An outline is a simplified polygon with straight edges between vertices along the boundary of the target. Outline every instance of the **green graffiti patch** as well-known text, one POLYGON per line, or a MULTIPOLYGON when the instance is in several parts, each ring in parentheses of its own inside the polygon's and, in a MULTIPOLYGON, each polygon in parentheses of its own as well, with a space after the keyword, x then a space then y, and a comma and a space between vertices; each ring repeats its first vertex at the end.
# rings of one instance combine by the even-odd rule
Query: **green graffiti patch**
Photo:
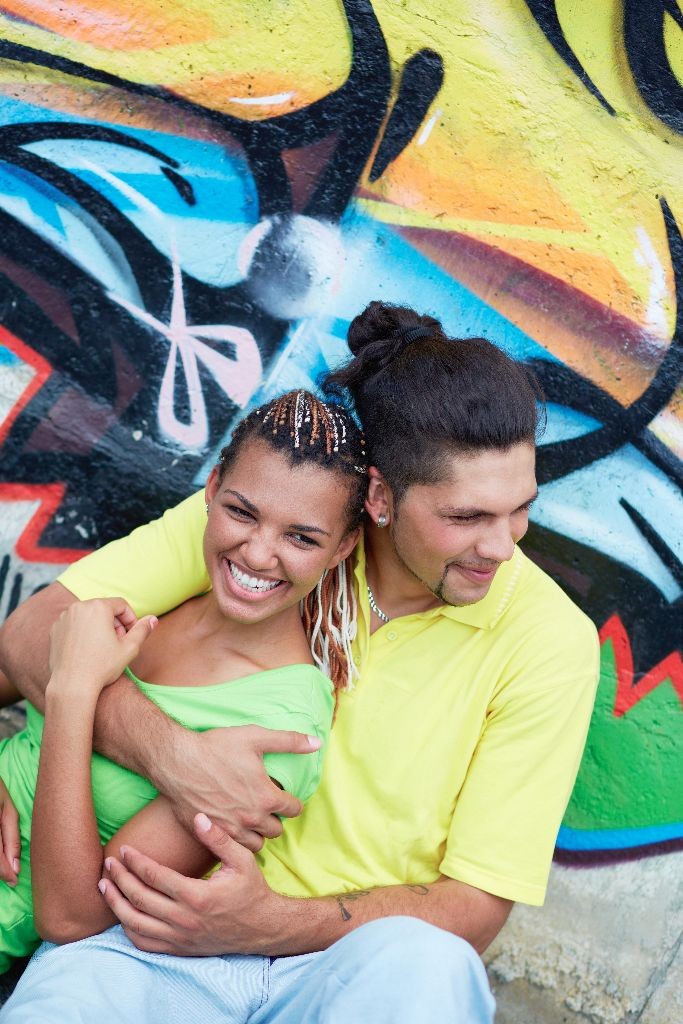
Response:
POLYGON ((616 666, 612 642, 608 640, 602 645, 600 681, 586 748, 577 780, 564 820, 564 826, 578 830, 648 828, 680 821, 683 817, 683 717, 680 701, 670 682, 665 680, 619 718, 613 712, 617 687, 616 666))

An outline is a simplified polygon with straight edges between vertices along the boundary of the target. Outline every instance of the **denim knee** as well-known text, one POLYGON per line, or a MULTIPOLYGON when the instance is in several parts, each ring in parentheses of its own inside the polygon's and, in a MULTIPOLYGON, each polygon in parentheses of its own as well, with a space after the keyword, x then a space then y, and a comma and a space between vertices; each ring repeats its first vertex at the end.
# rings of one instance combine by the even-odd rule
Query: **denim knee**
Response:
POLYGON ((345 938, 354 939, 358 955, 372 958, 376 970, 384 960, 391 970, 421 971, 428 968, 431 973, 439 967, 447 971, 468 966, 481 969, 481 960, 472 946, 464 939, 420 919, 408 916, 397 916, 378 919, 364 924, 345 938))

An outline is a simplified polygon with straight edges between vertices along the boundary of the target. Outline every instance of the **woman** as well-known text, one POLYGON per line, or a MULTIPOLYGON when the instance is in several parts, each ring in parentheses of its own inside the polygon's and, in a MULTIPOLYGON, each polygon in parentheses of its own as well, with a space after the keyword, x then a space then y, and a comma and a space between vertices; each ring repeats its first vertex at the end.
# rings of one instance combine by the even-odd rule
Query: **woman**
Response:
MULTIPOLYGON (((29 706, 27 729, 0 745, 0 773, 18 810, 23 831, 21 869, 0 886, 0 971, 10 966, 10 957, 28 954, 38 943, 38 933, 59 943, 94 934, 115 923, 97 888, 107 854, 128 842, 185 873, 200 876, 212 866, 205 849, 179 825, 168 802, 145 780, 92 753, 93 720, 99 694, 132 661, 127 672, 145 694, 184 725, 197 729, 256 722, 267 727, 296 729, 324 739, 329 730, 334 702, 331 691, 351 685, 353 667, 350 651, 355 625, 355 604, 345 563, 358 538, 366 486, 364 442, 352 419, 339 407, 324 404, 307 392, 292 392, 253 412, 241 423, 210 476, 205 490, 207 518, 203 549, 212 589, 160 618, 142 619, 126 633, 116 617, 126 610, 122 602, 88 601, 68 611, 54 628, 44 730, 40 714, 29 706), (28 862, 29 826, 34 795, 31 871, 28 862)), ((269 773, 281 785, 305 800, 319 780, 321 754, 308 757, 282 754, 265 755, 269 773)))

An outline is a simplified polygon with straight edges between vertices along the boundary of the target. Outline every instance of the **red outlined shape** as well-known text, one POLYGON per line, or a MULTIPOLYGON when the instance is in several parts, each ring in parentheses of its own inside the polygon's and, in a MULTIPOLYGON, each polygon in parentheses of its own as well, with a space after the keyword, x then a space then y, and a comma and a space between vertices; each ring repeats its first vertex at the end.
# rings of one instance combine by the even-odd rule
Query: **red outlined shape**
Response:
POLYGON ((40 537, 62 501, 65 491, 65 485, 59 483, 49 484, 0 484, 0 501, 27 501, 40 503, 21 534, 15 542, 15 552, 25 562, 69 564, 74 562, 90 552, 84 549, 55 548, 39 546, 40 537))
POLYGON ((647 672, 634 684, 633 656, 629 636, 618 614, 614 613, 607 621, 599 632, 601 645, 611 639, 614 653, 617 678, 617 686, 613 711, 614 717, 622 717, 648 694, 664 681, 669 680, 683 705, 683 660, 679 652, 674 651, 647 672))
POLYGON ((5 328, 0 325, 0 344, 8 348, 24 362, 32 366, 36 372, 33 378, 23 391, 3 421, 0 425, 0 444, 2 444, 9 433, 12 425, 21 411, 29 402, 46 381, 52 371, 50 363, 5 328))

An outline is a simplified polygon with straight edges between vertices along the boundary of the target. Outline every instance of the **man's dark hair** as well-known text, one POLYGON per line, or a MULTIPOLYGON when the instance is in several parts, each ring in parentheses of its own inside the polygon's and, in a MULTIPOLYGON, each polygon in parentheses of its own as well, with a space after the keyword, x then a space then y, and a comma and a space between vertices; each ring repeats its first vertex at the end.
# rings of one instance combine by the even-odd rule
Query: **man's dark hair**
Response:
POLYGON ((351 322, 347 341, 354 358, 322 380, 323 390, 329 394, 350 394, 366 436, 369 463, 381 471, 398 502, 410 485, 435 483, 444 477, 444 462, 450 455, 470 455, 493 449, 506 450, 518 443, 535 444, 543 395, 532 371, 483 338, 452 339, 446 336, 440 321, 409 308, 373 301, 351 322))

